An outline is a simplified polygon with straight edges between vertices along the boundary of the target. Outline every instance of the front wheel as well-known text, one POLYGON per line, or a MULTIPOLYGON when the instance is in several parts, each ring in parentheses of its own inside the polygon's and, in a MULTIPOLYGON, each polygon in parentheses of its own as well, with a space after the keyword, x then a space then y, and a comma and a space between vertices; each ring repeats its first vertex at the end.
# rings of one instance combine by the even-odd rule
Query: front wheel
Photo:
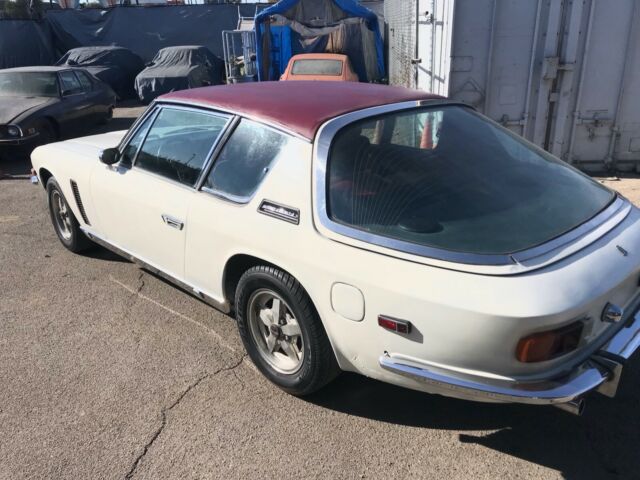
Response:
POLYGON ((83 251, 92 246, 92 242, 88 239, 80 229, 79 224, 76 218, 68 204, 57 181, 52 177, 47 183, 47 190, 49 209, 51 218, 56 234, 65 248, 75 253, 83 251))
POLYGON ((239 282, 236 294, 235 305, 239 332, 249 356, 261 372, 272 382, 282 389, 294 395, 307 395, 319 389, 330 381, 340 372, 330 343, 320 319, 309 297, 297 280, 288 274, 276 268, 267 266, 256 266, 244 273, 239 282))

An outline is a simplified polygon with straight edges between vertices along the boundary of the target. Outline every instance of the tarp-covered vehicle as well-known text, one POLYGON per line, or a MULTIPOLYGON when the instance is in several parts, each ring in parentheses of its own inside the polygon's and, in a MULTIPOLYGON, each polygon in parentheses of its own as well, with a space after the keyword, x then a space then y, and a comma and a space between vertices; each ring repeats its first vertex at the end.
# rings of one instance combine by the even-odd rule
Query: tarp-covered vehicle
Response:
POLYGON ((109 85, 115 91, 119 98, 129 98, 135 95, 134 86, 136 75, 144 69, 144 62, 140 57, 128 49, 114 46, 90 46, 75 48, 69 51, 55 64, 59 66, 82 67, 96 77, 109 85))
POLYGON ((164 93, 210 85, 218 85, 224 83, 224 61, 213 54, 210 50, 203 46, 178 46, 161 49, 154 58, 140 74, 136 77, 135 86, 139 99, 144 103, 148 103, 164 93))
POLYGON ((382 80, 385 76, 384 45, 377 15, 354 0, 283 0, 258 13, 255 19, 255 26, 257 45, 257 63, 260 80, 277 80, 283 74, 292 56, 300 54, 325 53, 343 54, 349 57, 355 72, 361 82, 376 82, 382 80))

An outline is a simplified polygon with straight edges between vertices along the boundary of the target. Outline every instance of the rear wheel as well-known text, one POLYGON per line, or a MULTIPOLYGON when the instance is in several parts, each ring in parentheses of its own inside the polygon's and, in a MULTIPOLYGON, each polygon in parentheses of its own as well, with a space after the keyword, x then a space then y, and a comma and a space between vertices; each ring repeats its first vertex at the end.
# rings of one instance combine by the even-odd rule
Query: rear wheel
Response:
POLYGON ((307 395, 321 388, 330 381, 340 372, 331 346, 321 321, 308 295, 296 279, 277 268, 266 266, 258 266, 250 269, 241 278, 237 288, 235 305, 239 331, 245 347, 253 362, 268 379, 287 392, 296 395, 307 395))
POLYGON ((88 239, 80 229, 79 224, 67 202, 57 181, 52 177, 47 183, 47 189, 49 209, 51 218, 55 231, 63 246, 74 253, 78 253, 87 249, 92 246, 92 242, 88 239))

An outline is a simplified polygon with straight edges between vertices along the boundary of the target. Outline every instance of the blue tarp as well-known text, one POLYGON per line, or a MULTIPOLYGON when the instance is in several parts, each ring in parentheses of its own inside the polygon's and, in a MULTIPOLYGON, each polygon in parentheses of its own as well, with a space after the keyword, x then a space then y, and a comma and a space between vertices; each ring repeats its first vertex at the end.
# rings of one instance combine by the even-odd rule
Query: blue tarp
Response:
POLYGON ((262 11, 256 16, 255 25, 257 44, 257 61, 260 80, 276 80, 286 67, 289 58, 285 52, 298 53, 315 53, 327 51, 327 40, 321 38, 329 36, 328 29, 342 23, 348 27, 346 39, 342 39, 342 51, 336 51, 336 47, 330 50, 334 53, 343 53, 349 55, 355 71, 362 81, 380 80, 385 77, 384 46, 377 15, 353 0, 282 0, 276 4, 262 11), (307 27, 304 33, 297 32, 289 37, 278 33, 274 36, 271 28, 287 30, 288 26, 271 27, 268 23, 270 18, 275 15, 279 15, 307 27), (336 22, 332 25, 321 25, 314 23, 312 18, 300 18, 310 12, 316 13, 325 9, 325 18, 331 18, 336 22), (357 31, 347 20, 356 18, 363 19, 365 25, 372 35, 356 35, 357 31), (300 39, 300 45, 304 44, 303 50, 287 45, 278 45, 282 38, 300 39), (372 51, 377 64, 377 73, 366 67, 367 57, 372 51), (278 65, 277 69, 271 65, 274 60, 278 65))

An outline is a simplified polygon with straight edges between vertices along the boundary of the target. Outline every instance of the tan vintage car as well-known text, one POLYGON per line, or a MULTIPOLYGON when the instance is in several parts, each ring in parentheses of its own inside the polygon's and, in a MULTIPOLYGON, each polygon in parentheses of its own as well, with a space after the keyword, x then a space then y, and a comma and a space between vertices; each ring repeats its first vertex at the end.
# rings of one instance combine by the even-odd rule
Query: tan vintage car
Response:
POLYGON ((316 54, 302 54, 294 56, 290 59, 288 66, 280 80, 304 80, 358 82, 359 79, 353 68, 349 59, 346 55, 325 53, 320 53, 316 54))

